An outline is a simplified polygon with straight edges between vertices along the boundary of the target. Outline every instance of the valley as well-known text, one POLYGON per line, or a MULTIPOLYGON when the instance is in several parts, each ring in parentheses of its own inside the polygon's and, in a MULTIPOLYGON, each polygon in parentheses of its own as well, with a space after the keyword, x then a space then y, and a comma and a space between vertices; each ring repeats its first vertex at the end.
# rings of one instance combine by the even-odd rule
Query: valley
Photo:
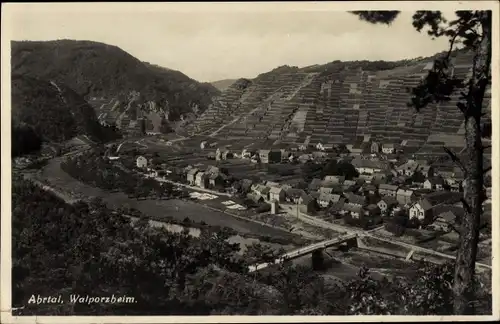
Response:
MULTIPOLYGON (((478 53, 482 47, 465 36, 464 46, 428 56, 388 61, 332 58, 306 66, 285 65, 287 56, 272 57, 270 45, 259 55, 273 64, 259 65, 248 59, 237 64, 249 65, 231 72, 233 56, 245 43, 225 50, 224 64, 212 62, 221 42, 180 58, 178 52, 208 41, 200 28, 199 42, 157 39, 145 52, 149 30, 139 48, 85 40, 11 41, 12 127, 12 306, 15 315, 306 315, 445 315, 453 313, 487 314, 492 311, 493 242, 492 101, 490 63, 478 73, 479 58, 492 57, 478 53), (28 298, 33 294, 66 296, 91 294, 102 295, 117 294, 135 296, 134 304, 31 305, 28 298), (219 76, 211 82, 196 81, 193 76, 219 76), (460 304, 467 292, 472 304, 473 311, 460 304), (184 72, 157 63, 177 62, 184 72), (220 70, 202 74, 204 64, 220 70), (267 66, 267 71, 257 71, 255 66, 267 66)), ((488 15, 479 10, 471 16, 458 12, 460 19, 484 24, 488 15)), ((400 11, 382 11, 378 17, 397 16, 400 11)), ((348 12, 364 21, 370 12, 348 12)), ((359 52, 369 41, 358 41, 359 52)), ((214 28, 224 20, 209 22, 214 28)), ((187 26, 181 33, 193 33, 187 26)))

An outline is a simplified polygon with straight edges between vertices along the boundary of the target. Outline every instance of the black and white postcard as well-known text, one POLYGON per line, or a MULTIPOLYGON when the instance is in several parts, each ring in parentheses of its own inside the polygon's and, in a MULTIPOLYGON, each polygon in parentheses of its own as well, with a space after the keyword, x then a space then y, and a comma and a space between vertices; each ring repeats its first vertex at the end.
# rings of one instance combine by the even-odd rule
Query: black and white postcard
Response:
POLYGON ((499 5, 498 1, 376 2, 299 2, 59 3, 2 3, 1 323, 103 323, 343 321, 407 321, 418 315, 417 320, 499 319, 499 167, 499 5))

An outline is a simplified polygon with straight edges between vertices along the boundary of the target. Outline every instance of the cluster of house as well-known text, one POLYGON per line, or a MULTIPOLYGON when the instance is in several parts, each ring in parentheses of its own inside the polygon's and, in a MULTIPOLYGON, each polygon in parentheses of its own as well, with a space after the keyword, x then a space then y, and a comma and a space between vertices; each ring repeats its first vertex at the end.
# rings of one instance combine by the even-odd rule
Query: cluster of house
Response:
POLYGON ((214 152, 209 152, 206 158, 219 161, 222 160, 226 160, 234 158, 248 159, 253 163, 271 164, 276 163, 285 163, 297 161, 305 164, 308 161, 316 161, 324 159, 328 157, 330 153, 320 150, 309 153, 301 152, 300 148, 287 149, 283 148, 274 148, 264 149, 249 149, 247 148, 240 151, 233 151, 229 148, 219 148, 214 152))
POLYGON ((460 168, 447 165, 434 166, 430 165, 424 160, 407 159, 404 163, 398 165, 394 162, 390 161, 382 161, 375 159, 356 157, 351 162, 360 175, 360 178, 368 182, 390 182, 396 185, 408 184, 408 180, 411 180, 410 188, 419 188, 431 190, 444 190, 446 186, 451 191, 460 192, 463 184, 464 174, 460 168), (420 173, 420 177, 414 177, 415 173, 420 173))
POLYGON ((189 166, 184 169, 186 176, 187 183, 192 186, 194 186, 205 189, 224 189, 227 176, 220 171, 220 169, 214 166, 209 166, 203 170, 195 167, 189 166))
POLYGON ((375 224, 382 221, 382 216, 393 216, 401 212, 410 219, 415 219, 422 223, 428 224, 433 223, 434 227, 445 229, 447 225, 463 214, 463 209, 460 199, 462 197, 461 188, 464 174, 455 168, 443 167, 435 168, 429 165, 424 161, 418 161, 410 159, 399 165, 395 166, 388 162, 369 159, 354 158, 351 162, 360 174, 358 178, 347 180, 342 176, 329 175, 321 179, 313 179, 305 190, 293 188, 289 185, 272 182, 253 184, 250 180, 246 179, 241 182, 241 189, 248 197, 256 202, 263 201, 281 203, 296 203, 302 213, 310 214, 323 209, 327 209, 332 213, 342 216, 349 215, 354 219, 364 218, 375 224), (410 183, 406 181, 413 176, 418 171, 424 176, 410 183))
MULTIPOLYGON (((276 205, 288 203, 297 205, 301 213, 312 214, 321 210, 327 210, 331 213, 341 216, 349 215, 354 219, 367 219, 374 223, 381 222, 384 215, 393 216, 400 212, 407 215, 409 219, 416 219, 423 223, 431 223, 436 227, 446 228, 446 224, 452 222, 464 213, 460 200, 464 177, 462 169, 448 165, 430 165, 426 160, 407 159, 403 162, 388 158, 397 149, 395 144, 379 144, 372 142, 368 148, 372 154, 364 155, 356 155, 350 162, 360 175, 356 179, 348 180, 342 176, 328 175, 321 179, 312 179, 306 190, 295 188, 290 185, 273 182, 255 183, 246 178, 233 183, 230 189, 233 193, 245 194, 247 198, 257 203, 265 202, 276 205), (382 158, 376 153, 386 153, 386 158, 382 158)), ((292 160, 307 154, 300 155, 299 149, 293 150, 275 148, 255 150, 245 149, 240 152, 232 152, 228 149, 217 148, 214 159, 222 160, 232 158, 246 158, 263 163, 278 163, 292 160)), ((202 188, 217 189, 224 188, 227 178, 216 166, 210 166, 203 170, 190 166, 183 170, 188 184, 202 188)), ((327 157, 329 147, 317 144, 317 157, 327 157)), ((137 158, 137 167, 145 168, 149 162, 141 156, 137 158)), ((346 147, 350 151, 356 148, 346 147)), ((201 143, 207 147, 212 145, 201 143)))
MULTIPOLYGON (((332 153, 338 154, 342 157, 349 155, 352 156, 359 156, 366 154, 380 155, 380 153, 384 154, 386 159, 395 158, 395 153, 399 151, 399 145, 392 143, 379 143, 371 141, 365 141, 354 144, 347 144, 343 150, 341 145, 337 144, 317 142, 316 144, 308 143, 301 144, 297 146, 290 146, 286 144, 274 146, 268 149, 254 149, 246 148, 242 150, 232 150, 228 147, 221 148, 217 148, 216 152, 212 152, 208 153, 208 159, 223 160, 235 158, 249 159, 255 163, 259 162, 264 164, 271 163, 277 163, 297 161, 303 163, 310 161, 316 161, 331 157, 332 153)), ((206 141, 202 141, 199 148, 203 149, 214 148, 218 146, 218 142, 209 143, 206 141)))
POLYGON ((273 182, 258 183, 254 184, 251 180, 246 179, 241 181, 239 190, 247 195, 247 197, 257 203, 264 202, 281 204, 285 203, 298 205, 299 211, 306 214, 312 214, 321 210, 326 210, 341 217, 348 215, 355 219, 364 219, 374 224, 382 222, 382 216, 393 216, 398 213, 402 213, 412 219, 444 229, 464 212, 460 201, 462 194, 457 192, 445 191, 415 190, 390 184, 383 184, 376 185, 365 182, 361 179, 347 180, 341 176, 327 176, 323 179, 313 179, 307 189, 292 188, 290 185, 273 182))

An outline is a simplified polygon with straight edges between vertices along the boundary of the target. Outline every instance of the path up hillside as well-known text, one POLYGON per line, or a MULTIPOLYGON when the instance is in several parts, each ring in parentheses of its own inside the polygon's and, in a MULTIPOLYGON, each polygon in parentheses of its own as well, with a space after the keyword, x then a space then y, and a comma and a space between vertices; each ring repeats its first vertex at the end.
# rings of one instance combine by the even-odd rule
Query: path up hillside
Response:
MULTIPOLYGON (((459 93, 454 95, 450 102, 432 105, 418 113, 407 105, 410 99, 409 89, 416 86, 427 74, 435 57, 397 62, 338 62, 302 68, 284 66, 263 74, 252 80, 242 79, 230 86, 187 130, 192 134, 214 134, 219 137, 264 139, 297 144, 305 143, 350 144, 368 140, 405 146, 409 152, 442 150, 442 146, 463 147, 463 124, 461 114, 455 105, 459 93)), ((470 72, 471 53, 456 52, 451 62, 454 75, 465 76, 470 72)))

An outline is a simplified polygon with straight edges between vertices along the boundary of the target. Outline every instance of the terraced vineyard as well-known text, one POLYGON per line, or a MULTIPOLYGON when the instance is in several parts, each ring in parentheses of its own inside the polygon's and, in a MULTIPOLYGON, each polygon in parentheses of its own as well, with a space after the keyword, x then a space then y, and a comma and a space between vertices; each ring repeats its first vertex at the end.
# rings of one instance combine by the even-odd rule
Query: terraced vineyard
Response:
MULTIPOLYGON (((188 126, 187 130, 190 134, 208 135, 233 139, 244 138, 267 139, 284 143, 301 143, 347 144, 368 139, 383 143, 397 144, 405 147, 409 152, 441 152, 444 145, 460 150, 463 146, 463 123, 461 114, 455 105, 459 93, 454 95, 450 102, 433 105, 417 113, 414 108, 407 107, 410 97, 408 89, 416 86, 432 66, 433 58, 405 61, 393 68, 384 70, 363 69, 363 67, 350 68, 347 63, 341 68, 332 69, 330 65, 318 66, 311 68, 280 68, 259 76, 252 80, 240 79, 223 92, 205 112, 193 123, 188 126)), ((458 52, 452 59, 452 73, 462 78, 470 72, 471 53, 458 52)), ((491 110, 489 97, 486 101, 487 110, 491 110)))

